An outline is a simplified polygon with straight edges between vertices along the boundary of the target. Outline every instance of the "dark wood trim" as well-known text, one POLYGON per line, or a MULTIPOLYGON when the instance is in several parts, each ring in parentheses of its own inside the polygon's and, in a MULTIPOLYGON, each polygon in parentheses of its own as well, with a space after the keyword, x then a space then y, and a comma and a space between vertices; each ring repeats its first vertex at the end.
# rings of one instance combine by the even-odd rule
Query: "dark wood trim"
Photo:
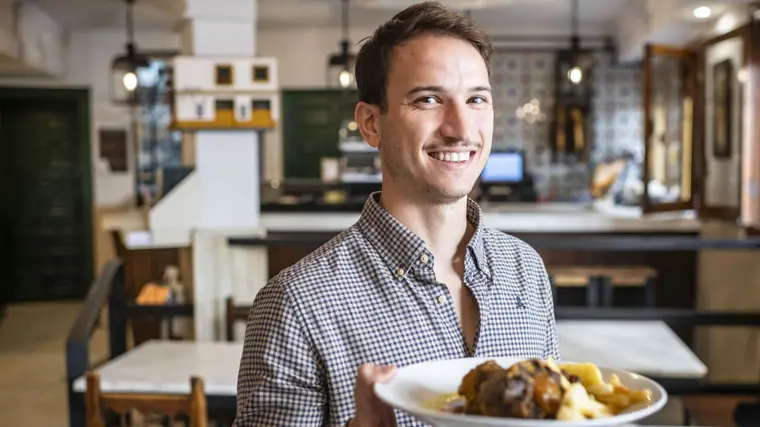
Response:
MULTIPOLYGON (((748 30, 748 51, 746 64, 747 76, 744 95, 744 126, 743 143, 747 144, 742 161, 742 170, 741 181, 744 186, 742 187, 741 202, 740 222, 751 227, 760 232, 760 209, 758 196, 746 191, 748 183, 757 182, 760 176, 760 117, 760 19, 755 19, 750 22, 748 30)), ((760 3, 755 7, 760 9, 760 3)))
MULTIPOLYGON (((681 98, 691 97, 693 101, 696 90, 696 76, 694 53, 687 49, 661 45, 654 45, 648 44, 645 49, 642 72, 643 84, 642 106, 644 125, 644 159, 642 175, 644 184, 641 204, 643 214, 670 211, 688 210, 694 208, 696 177, 694 171, 695 158, 694 139, 694 115, 695 105, 692 101, 691 164, 690 176, 691 190, 688 200, 669 203, 653 204, 649 198, 648 183, 650 179, 650 170, 649 166, 651 159, 650 142, 653 131, 653 123, 651 118, 652 86, 652 60, 656 55, 689 60, 689 69, 687 74, 683 76, 684 82, 684 91, 681 98)), ((679 121, 683 122, 684 115, 683 111, 679 121)))
POLYGON ((651 154, 649 148, 653 127, 649 112, 652 99, 652 82, 650 77, 651 73, 652 60, 651 59, 654 52, 653 46, 648 44, 645 47, 644 57, 642 65, 642 88, 643 92, 642 99, 642 115, 644 122, 643 142, 644 144, 644 155, 642 175, 643 187, 643 193, 641 201, 643 213, 651 212, 651 205, 649 197, 648 184, 650 180, 650 173, 649 166, 651 154))
POLYGON ((85 240, 83 250, 85 252, 87 283, 92 283, 94 276, 94 257, 93 210, 94 201, 93 196, 91 138, 90 90, 86 88, 67 88, 63 89, 53 88, 9 87, 0 87, 0 100, 61 100, 74 101, 76 106, 77 126, 76 126, 80 144, 82 187, 82 214, 85 220, 85 240))
MULTIPOLYGON (((741 196, 744 190, 743 169, 743 160, 739 162, 738 172, 739 178, 739 190, 740 198, 738 207, 711 205, 707 203, 706 186, 705 182, 708 172, 708 157, 712 154, 705 151, 707 137, 705 132, 706 126, 706 103, 705 86, 706 50, 717 44, 739 36, 742 40, 744 51, 742 66, 747 67, 752 50, 751 48, 750 25, 746 24, 724 34, 702 41, 699 45, 698 75, 699 75, 698 95, 695 99, 695 134, 699 135, 700 162, 701 190, 697 208, 700 218, 717 219, 732 222, 738 221, 741 215, 741 196)), ((747 123, 744 115, 740 121, 740 127, 737 131, 740 135, 737 149, 743 156, 744 136, 747 126, 751 126, 752 122, 747 123)), ((743 93, 743 109, 750 107, 751 99, 747 95, 746 83, 743 93)))
POLYGON ((704 40, 697 45, 703 50, 705 50, 713 45, 720 43, 738 36, 742 36, 746 40, 749 36, 750 27, 748 23, 733 30, 715 37, 708 39, 704 40))

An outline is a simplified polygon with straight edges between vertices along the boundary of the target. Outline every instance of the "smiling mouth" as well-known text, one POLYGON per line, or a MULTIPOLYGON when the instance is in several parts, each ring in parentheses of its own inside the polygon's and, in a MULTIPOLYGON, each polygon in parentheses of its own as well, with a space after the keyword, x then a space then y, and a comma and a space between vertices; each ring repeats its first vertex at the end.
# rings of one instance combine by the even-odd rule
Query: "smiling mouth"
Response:
POLYGON ((443 162, 454 163, 464 163, 469 161, 471 157, 475 154, 475 151, 448 152, 438 152, 432 151, 427 153, 432 158, 443 162))

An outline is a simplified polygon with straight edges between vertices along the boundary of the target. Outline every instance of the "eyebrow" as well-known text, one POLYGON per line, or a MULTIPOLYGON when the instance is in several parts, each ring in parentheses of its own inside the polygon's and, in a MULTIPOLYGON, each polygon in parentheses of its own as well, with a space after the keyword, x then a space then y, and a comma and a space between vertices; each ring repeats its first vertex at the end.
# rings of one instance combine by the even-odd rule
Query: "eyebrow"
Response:
MULTIPOLYGON (((446 90, 441 86, 417 86, 408 91, 406 95, 412 95, 421 92, 443 92, 446 90)), ((486 86, 476 86, 469 89, 472 92, 491 92, 491 88, 486 86)))

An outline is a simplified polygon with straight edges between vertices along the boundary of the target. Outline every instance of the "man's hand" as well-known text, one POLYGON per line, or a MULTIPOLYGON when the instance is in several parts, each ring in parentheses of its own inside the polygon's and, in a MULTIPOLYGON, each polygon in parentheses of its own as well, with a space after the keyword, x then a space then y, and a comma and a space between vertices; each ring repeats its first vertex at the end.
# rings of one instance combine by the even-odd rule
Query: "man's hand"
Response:
POLYGON ((352 427, 393 427, 397 426, 395 415, 393 408, 387 405, 375 396, 374 389, 374 383, 384 383, 392 379, 396 372, 395 366, 382 366, 371 364, 364 364, 359 367, 354 394, 356 411, 354 417, 348 425, 352 427))

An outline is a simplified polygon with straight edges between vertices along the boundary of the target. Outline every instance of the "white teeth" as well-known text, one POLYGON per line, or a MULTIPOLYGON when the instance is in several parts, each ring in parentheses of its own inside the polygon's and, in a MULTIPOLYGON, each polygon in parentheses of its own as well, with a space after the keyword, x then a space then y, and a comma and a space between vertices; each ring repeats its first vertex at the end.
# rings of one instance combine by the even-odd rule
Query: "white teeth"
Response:
POLYGON ((465 162, 469 160, 470 156, 470 152, 446 152, 448 153, 441 152, 436 153, 431 153, 431 157, 435 158, 441 161, 454 162, 465 162))

